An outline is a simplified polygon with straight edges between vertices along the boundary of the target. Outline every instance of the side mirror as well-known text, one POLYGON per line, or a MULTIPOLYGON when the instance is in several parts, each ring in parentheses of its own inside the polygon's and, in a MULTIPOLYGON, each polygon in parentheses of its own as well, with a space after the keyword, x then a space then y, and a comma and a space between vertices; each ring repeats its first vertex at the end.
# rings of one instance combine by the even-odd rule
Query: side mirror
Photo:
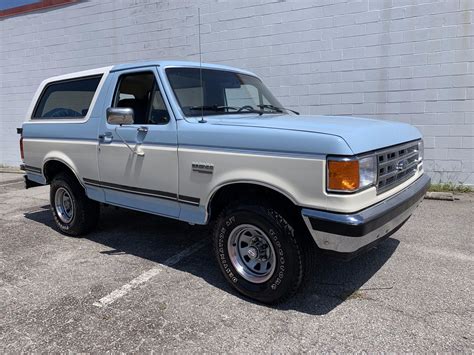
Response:
POLYGON ((133 124, 134 122, 134 112, 132 108, 117 108, 109 107, 106 112, 107 120, 108 123, 114 125, 126 125, 133 124))

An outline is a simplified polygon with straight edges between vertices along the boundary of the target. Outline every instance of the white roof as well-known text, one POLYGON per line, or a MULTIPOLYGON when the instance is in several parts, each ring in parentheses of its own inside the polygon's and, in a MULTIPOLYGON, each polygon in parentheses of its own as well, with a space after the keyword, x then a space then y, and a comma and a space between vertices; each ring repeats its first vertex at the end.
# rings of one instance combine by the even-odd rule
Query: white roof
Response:
POLYGON ((207 69, 217 69, 238 72, 244 74, 255 75, 254 73, 238 68, 228 66, 215 64, 194 62, 188 61, 141 61, 137 62, 127 63, 93 69, 71 73, 47 78, 42 84, 58 81, 102 74, 107 74, 111 72, 150 66, 159 66, 164 68, 171 67, 186 67, 197 68, 201 67, 207 69))
POLYGON ((194 62, 188 61, 144 61, 140 62, 135 62, 116 65, 110 71, 116 71, 136 68, 148 66, 172 67, 188 67, 197 68, 201 67, 207 69, 216 69, 232 71, 252 75, 256 75, 251 72, 238 68, 222 65, 215 64, 194 62))
POLYGON ((75 72, 57 76, 51 77, 46 80, 48 82, 65 80, 80 77, 92 76, 95 75, 109 73, 113 67, 114 66, 107 66, 109 67, 105 67, 87 70, 83 71, 75 72))

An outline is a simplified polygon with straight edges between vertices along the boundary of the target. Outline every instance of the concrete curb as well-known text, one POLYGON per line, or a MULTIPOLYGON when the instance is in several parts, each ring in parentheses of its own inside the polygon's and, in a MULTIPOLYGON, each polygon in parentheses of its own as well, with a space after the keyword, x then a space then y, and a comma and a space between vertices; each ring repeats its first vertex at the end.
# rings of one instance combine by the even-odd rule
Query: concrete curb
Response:
POLYGON ((425 199, 437 200, 450 201, 454 201, 455 199, 453 193, 449 192, 427 192, 425 196, 425 199))

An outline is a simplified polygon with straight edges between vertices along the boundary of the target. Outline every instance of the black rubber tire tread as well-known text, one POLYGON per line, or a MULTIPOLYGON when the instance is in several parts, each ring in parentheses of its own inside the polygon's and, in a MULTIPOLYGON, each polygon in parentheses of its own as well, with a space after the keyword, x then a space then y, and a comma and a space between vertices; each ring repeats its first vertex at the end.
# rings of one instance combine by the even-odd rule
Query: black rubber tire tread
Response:
MULTIPOLYGON (((263 303, 270 304, 276 304, 284 302, 296 293, 306 279, 305 274, 310 271, 314 263, 314 248, 308 245, 308 238, 301 235, 300 223, 291 221, 290 217, 284 214, 283 207, 274 206, 268 201, 261 201, 244 200, 234 202, 224 209, 216 219, 213 230, 213 246, 217 262, 226 279, 237 291, 246 296, 263 303), (237 274, 230 261, 228 263, 222 262, 222 257, 228 254, 219 244, 219 239, 222 238, 222 231, 231 216, 236 216, 240 214, 247 214, 246 218, 251 222, 259 221, 264 223, 268 223, 275 227, 282 238, 286 240, 286 246, 292 249, 289 253, 291 257, 284 262, 293 266, 290 268, 291 274, 286 276, 284 283, 278 285, 279 288, 277 292, 269 287, 274 277, 261 285, 259 292, 250 289, 245 286, 250 283, 237 274), (229 267, 235 275, 229 276, 229 267), (237 282, 233 281, 234 276, 238 279, 237 282), (224 265, 230 265, 227 269, 224 265)), ((228 233, 224 240, 228 239, 228 233)))
POLYGON ((295 226, 296 234, 300 240, 300 241, 303 246, 304 268, 304 278, 300 287, 303 288, 311 279, 314 275, 320 265, 319 266, 318 262, 321 258, 321 252, 318 248, 314 240, 304 222, 302 216, 299 216, 292 219, 295 226))
POLYGON ((76 177, 68 173, 60 172, 52 179, 50 189, 50 199, 51 209, 57 229, 62 233, 69 236, 78 237, 86 234, 94 229, 98 224, 100 213, 100 204, 97 202, 92 200, 87 197, 83 188, 77 180, 76 177), (54 204, 55 191, 60 187, 63 187, 69 191, 72 197, 75 208, 73 220, 70 223, 66 224, 61 221, 58 216, 54 204))

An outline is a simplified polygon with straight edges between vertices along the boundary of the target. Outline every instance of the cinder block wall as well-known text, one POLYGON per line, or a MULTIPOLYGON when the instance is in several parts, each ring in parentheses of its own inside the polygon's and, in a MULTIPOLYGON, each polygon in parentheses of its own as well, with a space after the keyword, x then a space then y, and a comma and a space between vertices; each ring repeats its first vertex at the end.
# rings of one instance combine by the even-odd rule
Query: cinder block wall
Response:
MULTIPOLYGON (((215 1, 201 1, 203 60, 246 68, 262 76, 282 103, 303 113, 368 116, 411 123, 421 130, 425 138, 426 168, 436 180, 474 184, 474 49, 473 0, 361 0, 275 1, 265 0, 243 1, 215 1)), ((15 129, 21 124, 33 93, 42 79, 54 75, 116 63, 146 59, 198 60, 197 17, 198 1, 108 0, 92 0, 65 7, 0 20, 0 164, 16 166, 19 162, 18 144, 15 129)))

